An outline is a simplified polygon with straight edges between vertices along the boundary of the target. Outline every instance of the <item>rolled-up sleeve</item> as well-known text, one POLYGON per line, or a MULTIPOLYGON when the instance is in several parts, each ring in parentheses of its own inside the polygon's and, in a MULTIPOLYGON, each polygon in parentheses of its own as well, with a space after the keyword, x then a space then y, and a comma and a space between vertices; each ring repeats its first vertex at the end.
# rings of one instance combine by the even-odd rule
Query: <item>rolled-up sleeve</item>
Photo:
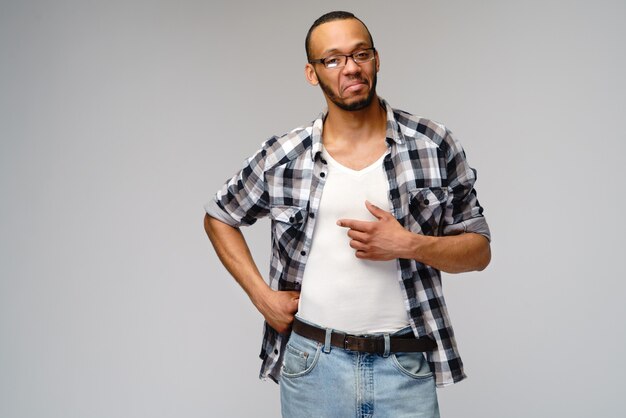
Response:
POLYGON ((483 213, 483 209, 478 202, 477 195, 474 185, 477 178, 477 172, 468 165, 463 148, 449 130, 444 140, 447 148, 447 163, 448 185, 448 200, 444 216, 443 235, 455 235, 468 232, 477 233, 484 236, 491 242, 491 235, 489 227, 483 213))
POLYGON ((211 216, 234 227, 251 225, 258 219, 267 215, 269 211, 268 196, 264 173, 266 160, 266 143, 255 154, 244 162, 242 169, 226 182, 204 206, 206 213, 211 216))

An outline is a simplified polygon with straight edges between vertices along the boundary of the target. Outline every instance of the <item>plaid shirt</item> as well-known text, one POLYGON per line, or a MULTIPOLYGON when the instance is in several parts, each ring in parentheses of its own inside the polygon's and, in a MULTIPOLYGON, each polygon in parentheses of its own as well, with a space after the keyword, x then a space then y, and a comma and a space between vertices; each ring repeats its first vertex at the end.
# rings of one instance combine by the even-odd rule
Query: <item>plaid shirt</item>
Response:
MULTIPOLYGON (((242 170, 232 177, 205 207, 208 214, 235 227, 253 224, 259 217, 270 216, 272 247, 269 279, 269 286, 275 290, 299 290, 311 246, 314 227, 327 171, 326 161, 321 157, 323 113, 310 125, 298 128, 281 137, 274 136, 264 143, 259 151, 245 162, 242 170)), ((445 126, 392 108, 382 99, 387 114, 387 152, 383 162, 389 183, 389 210, 406 229, 423 235, 451 235, 467 232, 478 232, 490 239, 490 232, 473 189, 477 174, 467 163, 462 147, 445 126)), ((414 260, 397 259, 398 275, 411 327, 416 336, 429 336, 437 342, 437 348, 426 355, 439 388, 462 380, 465 376, 443 296, 440 271, 414 260)), ((261 354, 262 364, 260 377, 278 380, 287 336, 279 334, 265 323, 261 354)))

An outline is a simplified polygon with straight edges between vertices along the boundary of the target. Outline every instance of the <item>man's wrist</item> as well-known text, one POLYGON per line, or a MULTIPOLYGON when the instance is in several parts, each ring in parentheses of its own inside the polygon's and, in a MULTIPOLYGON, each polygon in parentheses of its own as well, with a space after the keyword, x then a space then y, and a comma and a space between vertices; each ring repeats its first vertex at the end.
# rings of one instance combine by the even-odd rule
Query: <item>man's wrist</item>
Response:
POLYGON ((424 251, 424 247, 429 244, 429 237, 419 234, 407 231, 407 236, 406 245, 403 246, 404 250, 404 255, 400 258, 412 259, 418 261, 422 261, 420 256, 424 251))
POLYGON ((251 301, 256 308, 260 310, 265 303, 267 299, 269 294, 273 291, 262 278, 260 278, 254 282, 254 284, 247 293, 251 301))

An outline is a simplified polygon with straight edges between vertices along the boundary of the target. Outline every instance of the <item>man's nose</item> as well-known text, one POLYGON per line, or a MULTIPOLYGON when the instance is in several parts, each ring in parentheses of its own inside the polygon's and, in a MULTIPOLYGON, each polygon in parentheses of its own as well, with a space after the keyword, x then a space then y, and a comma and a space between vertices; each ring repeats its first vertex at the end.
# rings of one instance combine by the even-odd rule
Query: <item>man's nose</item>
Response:
POLYGON ((360 65, 355 62, 353 58, 354 57, 346 57, 346 63, 342 71, 346 74, 352 74, 357 73, 361 71, 361 69, 360 65))

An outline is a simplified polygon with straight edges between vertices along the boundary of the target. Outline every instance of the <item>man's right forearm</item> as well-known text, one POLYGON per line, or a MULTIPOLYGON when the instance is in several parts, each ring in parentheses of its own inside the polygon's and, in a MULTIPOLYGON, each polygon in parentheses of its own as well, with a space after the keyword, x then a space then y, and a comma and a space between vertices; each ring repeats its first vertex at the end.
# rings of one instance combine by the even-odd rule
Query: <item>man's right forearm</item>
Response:
POLYGON ((245 291, 254 305, 261 313, 270 326, 280 333, 285 332, 289 329, 297 308, 299 293, 290 291, 276 292, 271 289, 264 280, 258 269, 243 235, 239 229, 231 226, 208 215, 205 215, 204 222, 205 230, 220 260, 228 271, 245 291))
POLYGON ((263 279, 253 259, 248 246, 243 235, 239 229, 226 224, 206 214, 204 221, 205 230, 221 262, 249 296, 253 303, 257 304, 256 300, 262 297, 263 292, 269 291, 269 287, 263 279))

